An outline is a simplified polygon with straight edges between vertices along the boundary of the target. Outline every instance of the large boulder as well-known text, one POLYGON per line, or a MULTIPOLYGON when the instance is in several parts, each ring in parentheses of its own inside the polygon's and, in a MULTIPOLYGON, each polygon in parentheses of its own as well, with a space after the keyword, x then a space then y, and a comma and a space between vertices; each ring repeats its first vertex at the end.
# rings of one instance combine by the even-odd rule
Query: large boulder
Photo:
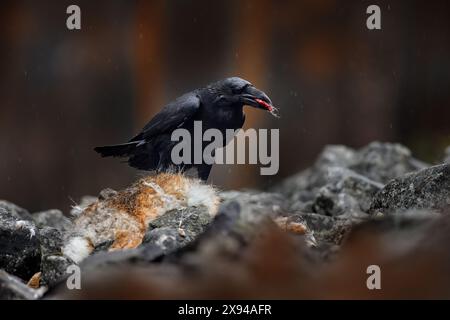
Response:
POLYGON ((338 167, 331 167, 327 169, 327 183, 316 190, 311 209, 312 212, 330 216, 345 216, 349 218, 365 218, 369 209, 372 197, 382 188, 382 185, 363 176, 349 169, 338 167))
POLYGON ((371 213, 392 214, 412 210, 426 210, 429 212, 444 212, 449 210, 450 204, 450 164, 442 164, 411 173, 393 180, 386 185, 374 198, 371 205, 371 213))
POLYGON ((355 150, 344 146, 334 145, 325 147, 313 166, 287 179, 272 190, 282 194, 289 199, 291 212, 315 213, 330 216, 339 216, 344 218, 355 219, 367 218, 370 210, 370 205, 373 197, 383 186, 389 180, 403 175, 409 172, 425 168, 427 165, 412 157, 411 152, 404 146, 397 144, 374 142, 359 150, 355 150))
POLYGON ((392 143, 387 143, 373 142, 368 145, 360 149, 356 154, 355 161, 349 167, 349 168, 362 175, 374 181, 382 183, 386 183, 390 180, 401 176, 407 173, 425 168, 428 165, 414 158, 410 150, 403 145, 392 143))
POLYGON ((0 200, 0 212, 2 212, 16 219, 32 221, 33 220, 31 215, 27 210, 16 205, 8 201, 2 200, 0 200))
POLYGON ((4 210, 0 210, 0 268, 11 274, 28 281, 40 269, 41 253, 39 235, 39 231, 33 223, 27 220, 19 220, 15 213, 8 212, 4 210))
POLYGON ((179 248, 194 240, 198 235, 202 233, 212 220, 213 218, 206 207, 189 207, 181 209, 176 209, 166 212, 165 214, 150 222, 149 226, 141 244, 145 246, 150 243, 160 247, 163 252, 169 252, 179 248))

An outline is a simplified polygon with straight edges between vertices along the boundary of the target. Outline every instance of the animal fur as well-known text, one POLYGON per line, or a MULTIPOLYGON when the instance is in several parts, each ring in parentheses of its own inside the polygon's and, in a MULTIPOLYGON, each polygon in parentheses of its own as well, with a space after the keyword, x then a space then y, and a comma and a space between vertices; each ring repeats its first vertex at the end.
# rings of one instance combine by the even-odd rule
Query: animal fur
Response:
POLYGON ((205 206, 211 215, 216 215, 219 203, 219 198, 216 191, 212 186, 204 184, 201 180, 186 177, 181 174, 162 173, 157 175, 142 178, 130 187, 94 202, 84 208, 74 222, 74 230, 63 249, 63 253, 77 263, 89 255, 96 246, 109 241, 114 241, 109 250, 134 248, 140 245, 150 222, 170 210, 190 207, 205 206))

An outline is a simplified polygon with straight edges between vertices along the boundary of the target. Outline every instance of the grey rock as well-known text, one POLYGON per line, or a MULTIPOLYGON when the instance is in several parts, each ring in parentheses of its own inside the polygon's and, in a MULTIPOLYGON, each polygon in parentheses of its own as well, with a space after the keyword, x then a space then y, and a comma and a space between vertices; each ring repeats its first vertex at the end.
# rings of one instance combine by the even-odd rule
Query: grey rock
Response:
POLYGON ((337 166, 347 168, 356 163, 358 158, 358 152, 351 148, 341 145, 329 145, 324 147, 323 151, 321 153, 318 157, 313 167, 319 168, 323 168, 331 166, 337 166))
MULTIPOLYGON (((82 273, 103 270, 103 268, 126 268, 126 266, 141 264, 145 265, 188 244, 203 232, 212 219, 205 207, 190 207, 182 210, 172 210, 167 212, 162 216, 152 221, 142 243, 138 248, 116 251, 106 251, 112 243, 106 242, 96 247, 93 253, 82 262, 80 266, 82 273)), ((60 282, 67 277, 66 270, 69 265, 73 263, 65 257, 61 255, 50 255, 43 257, 42 267, 42 282, 52 286, 60 282)))
POLYGON ((44 227, 50 227, 55 228, 61 231, 66 231, 72 229, 72 224, 71 220, 64 216, 64 214, 59 210, 55 209, 36 213, 35 212, 32 216, 33 221, 35 222, 37 226, 41 228, 44 227))
POLYGON ((149 231, 157 228, 166 227, 183 230, 184 230, 185 237, 186 241, 190 241, 194 238, 199 234, 203 232, 206 226, 211 222, 213 217, 208 213, 208 209, 203 207, 189 207, 184 209, 178 210, 172 210, 167 212, 163 215, 152 221, 149 225, 149 231))
POLYGON ((13 217, 19 220, 25 220, 32 221, 32 217, 30 213, 25 209, 18 206, 10 202, 4 200, 0 200, 0 212, 13 217))
POLYGON ((280 184, 274 187, 272 190, 278 192, 295 201, 301 201, 303 202, 312 200, 314 197, 314 190, 326 184, 327 182, 327 174, 326 172, 329 167, 338 167, 347 168, 355 163, 356 155, 356 151, 347 147, 339 145, 330 145, 325 147, 312 167, 305 170, 288 178, 280 184))
POLYGON ((325 215, 333 216, 344 215, 357 218, 364 217, 369 210, 372 197, 381 189, 383 185, 370 180, 358 174, 351 170, 339 167, 331 167, 327 169, 327 184, 317 189, 315 197, 312 206, 313 212, 325 215))
POLYGON ((40 248, 39 231, 32 222, 24 220, 20 220, 0 210, 0 269, 3 269, 9 273, 28 281, 40 268, 41 253, 40 248))
POLYGON ((381 183, 385 183, 392 179, 399 177, 409 172, 419 170, 427 167, 428 165, 412 157, 411 151, 407 148, 399 144, 391 143, 372 142, 367 146, 359 150, 354 163, 349 166, 349 168, 370 179, 381 183))
POLYGON ((438 212, 448 211, 450 204, 450 164, 442 164, 411 173, 390 182, 379 192, 375 196, 371 205, 371 212, 374 213, 392 214, 409 210, 430 210, 438 212))
POLYGON ((428 165, 412 157, 410 150, 400 144, 373 142, 357 151, 353 149, 339 145, 332 145, 326 146, 317 159, 313 166, 287 179, 273 189, 287 196, 291 196, 299 191, 310 190, 322 186, 328 182, 323 171, 330 167, 340 167, 350 169, 372 180, 383 184, 390 180, 410 172, 425 168, 428 165))
POLYGON ((61 254, 61 249, 64 243, 63 239, 63 235, 58 229, 50 227, 44 227, 39 230, 39 234, 41 249, 41 255, 56 255, 61 254))
POLYGON ((285 202, 281 195, 277 194, 262 193, 258 195, 252 194, 241 193, 224 201, 219 210, 219 214, 226 218, 227 224, 215 220, 216 227, 221 226, 226 230, 225 226, 229 226, 227 232, 238 234, 244 238, 251 237, 260 229, 262 223, 265 223, 281 215, 286 213, 285 202))
POLYGON ((233 201, 237 202, 251 214, 255 213, 269 216, 273 218, 284 215, 287 215, 291 212, 286 197, 279 193, 272 192, 250 191, 227 191, 220 194, 224 204, 233 201))
MULTIPOLYGON (((339 184, 339 175, 343 180, 348 175, 357 176, 355 172, 346 169, 356 163, 357 155, 357 151, 347 147, 338 145, 326 146, 315 162, 313 166, 287 179, 280 184, 274 187, 273 190, 286 196, 290 205, 290 211, 295 212, 321 212, 324 214, 336 214, 340 212, 339 207, 336 201, 338 197, 344 198, 348 198, 348 202, 353 201, 353 197, 348 196, 344 193, 338 192, 337 184, 339 184)), ((350 206, 357 207, 354 203, 350 206)))
POLYGON ((195 263, 201 263, 201 261, 207 261, 212 252, 220 252, 224 255, 235 255, 239 253, 244 245, 248 244, 262 229, 268 223, 273 223, 273 210, 263 210, 259 211, 260 206, 247 206, 248 200, 247 196, 239 197, 223 201, 217 214, 204 232, 199 235, 196 239, 180 249, 165 257, 165 261, 176 261, 187 256, 188 264, 195 263), (196 253, 190 258, 192 252, 196 253))
POLYGON ((45 292, 45 288, 35 289, 29 287, 20 279, 0 269, 0 300, 35 300, 41 298, 45 292))
POLYGON ((69 266, 76 264, 68 258, 62 255, 52 254, 42 256, 41 271, 41 286, 45 286, 52 287, 61 281, 69 275, 67 272, 69 266))
POLYGON ((346 241, 350 242, 355 241, 361 241, 358 239, 368 239, 372 237, 376 237, 380 247, 390 253, 390 257, 396 256, 404 256, 412 253, 414 258, 418 254, 417 250, 425 250, 427 258, 432 252, 443 251, 443 254, 447 254, 449 248, 444 244, 449 242, 450 228, 449 217, 426 211, 418 210, 402 211, 394 215, 375 216, 367 220, 360 224, 353 226, 346 237, 346 241))
POLYGON ((143 241, 143 245, 150 243, 154 244, 159 247, 160 247, 163 252, 167 253, 179 248, 186 243, 184 237, 180 234, 180 230, 174 228, 166 227, 161 227, 159 228, 153 229, 147 232, 144 237, 143 241))
POLYGON ((168 252, 181 247, 194 240, 198 235, 202 233, 212 220, 213 218, 209 213, 207 208, 201 207, 191 207, 179 210, 171 210, 151 222, 147 231, 143 239, 142 246, 146 246, 148 244, 156 245, 164 252, 168 252))
POLYGON ((91 255, 82 261, 80 267, 82 272, 88 272, 92 270, 99 269, 106 267, 115 267, 119 268, 128 265, 147 264, 164 255, 162 248, 150 242, 135 249, 131 249, 116 251, 100 251, 91 255))
POLYGON ((61 249, 64 244, 63 235, 57 228, 45 227, 40 229, 39 236, 40 234, 41 250, 41 267, 40 265, 41 274, 40 285, 50 287, 56 284, 59 280, 65 276, 67 267, 74 263, 69 259, 62 255, 61 249))
POLYGON ((334 216, 346 215, 352 218, 360 218, 365 216, 369 210, 372 197, 387 181, 410 172, 427 167, 427 165, 413 158, 410 151, 405 147, 397 144, 374 142, 357 151, 343 146, 326 146, 312 167, 287 179, 273 189, 287 197, 292 212, 311 212, 334 216))

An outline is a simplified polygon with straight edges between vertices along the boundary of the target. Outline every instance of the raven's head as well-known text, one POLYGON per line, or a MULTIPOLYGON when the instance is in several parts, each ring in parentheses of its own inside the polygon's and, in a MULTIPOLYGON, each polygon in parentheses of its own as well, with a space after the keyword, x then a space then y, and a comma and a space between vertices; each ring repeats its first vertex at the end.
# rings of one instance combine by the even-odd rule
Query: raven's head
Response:
POLYGON ((217 97, 215 102, 221 105, 237 104, 246 105, 261 109, 266 110, 274 114, 276 109, 273 105, 269 97, 262 91, 257 89, 249 82, 238 77, 231 77, 218 82, 213 85, 217 91, 217 97))

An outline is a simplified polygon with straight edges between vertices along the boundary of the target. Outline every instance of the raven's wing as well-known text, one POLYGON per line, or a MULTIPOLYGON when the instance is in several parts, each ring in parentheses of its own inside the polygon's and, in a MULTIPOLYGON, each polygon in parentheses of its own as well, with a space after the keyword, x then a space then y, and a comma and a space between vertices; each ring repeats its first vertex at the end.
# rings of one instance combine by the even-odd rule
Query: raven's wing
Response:
POLYGON ((200 108, 201 103, 199 97, 194 93, 187 93, 167 105, 157 114, 150 121, 142 130, 139 134, 128 142, 131 142, 143 140, 160 134, 169 132, 182 126, 185 122, 194 117, 200 108))

